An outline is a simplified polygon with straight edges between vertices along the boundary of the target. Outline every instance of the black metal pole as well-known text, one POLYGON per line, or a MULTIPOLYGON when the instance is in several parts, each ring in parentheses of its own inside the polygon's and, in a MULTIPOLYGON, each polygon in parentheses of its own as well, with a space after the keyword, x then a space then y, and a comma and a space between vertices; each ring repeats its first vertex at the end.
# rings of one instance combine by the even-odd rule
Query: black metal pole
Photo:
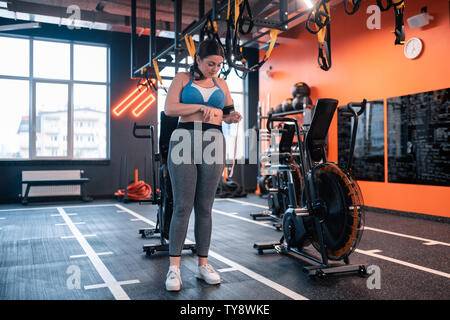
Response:
POLYGON ((288 16, 288 1, 286 0, 280 0, 279 6, 280 6, 279 12, 280 16, 280 20, 284 26, 284 29, 287 30, 288 28, 288 22, 287 24, 288 16))
POLYGON ((127 157, 125 154, 124 159, 125 177, 124 194, 123 201, 126 203, 128 200, 128 193, 127 189, 128 185, 128 168, 127 157))
MULTIPOLYGON (((203 0, 199 0, 199 20, 203 18, 205 14, 205 1, 203 0)), ((203 27, 201 30, 200 28, 199 39, 200 42, 203 41, 204 37, 203 27)))
POLYGON ((212 0, 212 7, 211 16, 211 20, 214 21, 216 20, 217 10, 217 2, 216 0, 212 0))
POLYGON ((134 46, 136 38, 136 0, 132 0, 131 3, 131 38, 130 45, 131 49, 130 60, 130 75, 132 79, 136 76, 134 76, 135 66, 135 50, 134 46))
POLYGON ((175 0, 174 21, 174 30, 175 34, 174 39, 174 44, 175 66, 175 74, 178 73, 178 68, 179 58, 181 47, 181 38, 182 34, 181 30, 182 18, 182 1, 180 0, 175 0))
POLYGON ((150 29, 149 50, 149 63, 151 63, 156 51, 156 0, 150 0, 150 29))
POLYGON ((154 156, 155 158, 154 139, 154 126, 150 126, 150 151, 151 155, 152 175, 152 193, 151 198, 153 202, 153 204, 156 199, 156 178, 155 165, 155 161, 154 156))
POLYGON ((122 184, 122 175, 123 175, 122 173, 123 169, 122 171, 123 160, 123 156, 121 155, 120 159, 119 174, 119 188, 118 188, 119 190, 122 189, 123 185, 122 184))

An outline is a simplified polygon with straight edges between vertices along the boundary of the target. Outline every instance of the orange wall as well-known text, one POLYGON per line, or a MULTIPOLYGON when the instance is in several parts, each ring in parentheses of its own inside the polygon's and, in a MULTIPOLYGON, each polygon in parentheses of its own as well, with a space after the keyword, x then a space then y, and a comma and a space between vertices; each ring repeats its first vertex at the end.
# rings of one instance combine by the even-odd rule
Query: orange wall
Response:
MULTIPOLYGON (((423 41, 424 49, 421 55, 415 60, 408 60, 403 53, 403 46, 394 46, 394 14, 392 10, 381 12, 381 30, 368 30, 365 23, 369 15, 365 13, 368 6, 377 3, 373 0, 363 2, 358 12, 352 16, 345 13, 342 2, 331 10, 331 24, 332 68, 326 72, 317 67, 317 37, 307 32, 303 25, 295 39, 274 49, 269 60, 260 70, 260 100, 265 103, 270 92, 270 106, 275 107, 286 98, 291 97, 291 86, 298 81, 306 82, 311 88, 311 97, 315 101, 319 98, 334 98, 339 100, 339 106, 354 101, 382 99, 450 87, 450 63, 449 59, 450 43, 449 0, 407 0, 405 9, 406 41, 412 37, 418 37, 423 41), (428 11, 434 18, 430 25, 419 29, 409 29, 406 19, 418 13, 423 6, 428 6, 428 11), (266 72, 271 65, 274 75, 272 79, 267 76, 266 72)), ((450 217, 450 187, 444 187, 391 183, 387 183, 387 142, 385 121, 385 182, 358 181, 363 193, 366 206, 450 217)), ((329 133, 329 161, 337 161, 337 122, 335 114, 329 133)))

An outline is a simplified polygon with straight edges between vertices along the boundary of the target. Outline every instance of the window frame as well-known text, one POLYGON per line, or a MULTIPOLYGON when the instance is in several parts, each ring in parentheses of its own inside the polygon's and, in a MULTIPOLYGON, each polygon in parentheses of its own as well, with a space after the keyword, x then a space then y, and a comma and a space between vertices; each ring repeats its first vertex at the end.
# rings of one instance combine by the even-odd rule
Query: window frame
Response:
POLYGON ((111 135, 110 130, 111 122, 110 111, 110 95, 111 83, 110 79, 111 75, 110 67, 111 55, 111 50, 110 45, 103 43, 95 43, 82 41, 59 39, 36 36, 12 35, 4 33, 0 33, 0 37, 5 37, 23 39, 29 41, 29 72, 28 77, 20 76, 0 75, 0 79, 13 80, 24 80, 29 82, 29 128, 28 147, 29 153, 28 158, 0 158, 1 163, 11 161, 17 162, 44 161, 59 161, 63 160, 73 162, 87 162, 110 161, 110 139, 111 135), (106 86, 106 108, 105 113, 106 117, 105 121, 106 127, 106 152, 105 157, 97 158, 74 158, 74 122, 74 100, 73 93, 75 84, 101 85, 106 86), (66 135, 67 151, 67 156, 36 156, 36 83, 56 83, 65 84, 68 86, 67 133, 66 135), (70 48, 70 76, 69 80, 34 77, 34 41, 42 41, 64 43, 69 44, 70 48), (82 45, 96 47, 101 47, 106 49, 106 82, 90 81, 74 80, 74 45, 82 45))

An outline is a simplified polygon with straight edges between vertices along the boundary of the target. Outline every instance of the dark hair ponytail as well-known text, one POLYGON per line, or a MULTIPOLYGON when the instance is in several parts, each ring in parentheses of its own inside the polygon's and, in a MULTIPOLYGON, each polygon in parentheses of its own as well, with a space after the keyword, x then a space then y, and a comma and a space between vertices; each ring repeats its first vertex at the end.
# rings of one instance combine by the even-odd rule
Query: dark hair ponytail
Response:
POLYGON ((200 70, 198 66, 197 57, 198 57, 198 53, 195 53, 194 57, 194 61, 192 66, 190 68, 190 73, 194 75, 196 81, 197 80, 201 80, 205 78, 203 74, 200 70))
POLYGON ((224 50, 221 44, 214 39, 206 39, 199 44, 198 50, 195 54, 193 64, 190 68, 190 73, 194 74, 195 80, 200 80, 205 78, 203 74, 200 70, 198 66, 197 57, 203 59, 208 56, 213 55, 217 55, 225 57, 224 50))

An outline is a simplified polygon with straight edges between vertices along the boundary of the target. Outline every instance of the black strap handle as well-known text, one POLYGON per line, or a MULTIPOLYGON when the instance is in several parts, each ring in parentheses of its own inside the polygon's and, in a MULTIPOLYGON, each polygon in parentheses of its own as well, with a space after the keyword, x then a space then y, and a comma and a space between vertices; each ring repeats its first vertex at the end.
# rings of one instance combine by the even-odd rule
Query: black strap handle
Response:
POLYGON ((350 10, 349 7, 349 1, 351 0, 344 0, 344 9, 347 14, 352 15, 357 12, 361 4, 362 0, 352 0, 351 3, 353 6, 350 10))
POLYGON ((153 126, 149 125, 139 125, 136 123, 134 123, 133 128, 133 135, 135 138, 139 138, 144 139, 152 138, 153 126), (150 130, 150 134, 147 135, 139 134, 136 133, 137 130, 150 130))
POLYGON ((351 102, 346 105, 347 106, 342 107, 340 111, 341 115, 346 116, 344 117, 360 116, 365 111, 367 103, 367 101, 365 98, 363 101, 358 103, 356 102, 351 102), (359 106, 360 110, 356 112, 354 108, 358 108, 359 106))

